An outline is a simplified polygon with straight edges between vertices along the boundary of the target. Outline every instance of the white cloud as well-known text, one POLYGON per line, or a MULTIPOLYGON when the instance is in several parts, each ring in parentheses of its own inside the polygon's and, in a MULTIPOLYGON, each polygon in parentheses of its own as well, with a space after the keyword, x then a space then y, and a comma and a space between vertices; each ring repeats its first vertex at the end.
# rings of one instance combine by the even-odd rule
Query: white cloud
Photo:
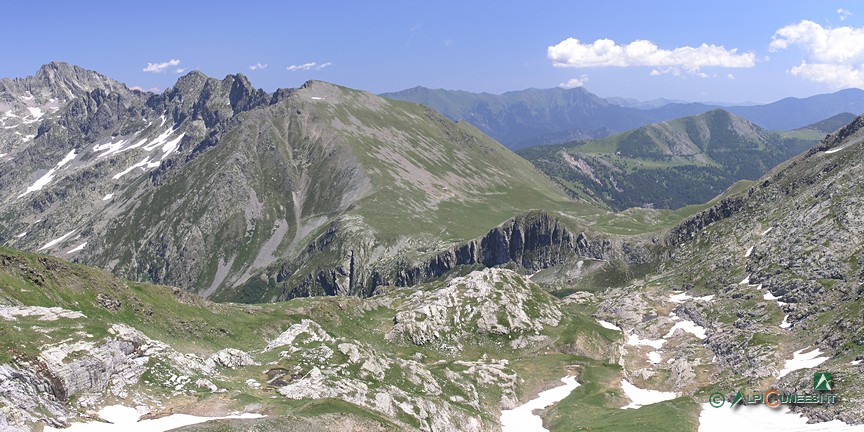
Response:
POLYGON ((174 72, 179 74, 185 72, 185 68, 178 68, 174 70, 174 72))
POLYGON ((315 62, 309 62, 311 63, 306 63, 299 65, 292 65, 287 67, 287 71, 300 71, 319 70, 331 66, 332 64, 331 62, 327 62, 322 64, 319 64, 315 62))
POLYGON ((800 65, 792 68, 789 72, 796 76, 836 88, 853 87, 864 87, 864 28, 843 27, 833 28, 826 28, 817 23, 807 20, 803 20, 798 23, 786 26, 776 31, 769 46, 771 51, 796 47, 802 50, 805 56, 800 65))
POLYGON ((837 12, 838 15, 840 20, 843 21, 848 17, 853 15, 849 10, 842 8, 838 8, 836 12, 837 12))
POLYGON ((143 88, 139 86, 133 86, 129 89, 134 90, 136 90, 145 92, 160 93, 162 90, 156 87, 152 87, 148 89, 143 88))
POLYGON ((168 61, 160 63, 150 63, 148 62, 147 66, 143 70, 143 72, 162 73, 167 69, 174 66, 178 66, 181 62, 180 60, 176 59, 172 59, 168 61))
POLYGON ((731 80, 735 80, 735 75, 731 73, 730 73, 728 74, 727 75, 727 79, 731 80))
POLYGON ((578 78, 573 78, 563 83, 559 84, 559 87, 567 89, 577 88, 578 87, 582 87, 589 79, 588 75, 583 74, 578 78))
POLYGON ((600 39, 592 43, 583 43, 573 38, 567 38, 558 44, 547 48, 547 56, 555 67, 574 67, 578 68, 599 67, 616 67, 651 66, 655 67, 650 74, 654 75, 671 74, 680 75, 682 69, 699 77, 701 67, 749 68, 755 66, 756 56, 753 52, 738 53, 737 49, 727 49, 722 46, 703 44, 697 47, 684 46, 670 50, 662 49, 648 40, 637 40, 625 45, 620 45, 609 39, 600 39))
POLYGON ((249 70, 253 71, 258 70, 266 69, 268 65, 267 64, 257 63, 254 65, 249 66, 249 70))

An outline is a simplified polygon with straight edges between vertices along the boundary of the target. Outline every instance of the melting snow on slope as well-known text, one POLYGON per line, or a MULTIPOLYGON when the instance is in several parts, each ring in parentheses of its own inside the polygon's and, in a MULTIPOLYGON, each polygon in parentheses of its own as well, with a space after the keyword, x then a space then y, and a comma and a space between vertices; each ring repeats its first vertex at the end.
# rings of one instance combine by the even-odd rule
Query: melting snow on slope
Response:
POLYGON ((858 365, 862 363, 862 361, 860 360, 854 360, 849 363, 852 365, 858 365))
POLYGON ((88 242, 85 242, 81 244, 70 250, 65 253, 68 254, 72 254, 78 252, 82 250, 86 247, 87 243, 88 242))
POLYGON ((681 329, 687 332, 692 334, 700 339, 706 339, 706 331, 704 327, 698 325, 692 321, 688 320, 681 320, 676 322, 666 335, 665 334, 664 339, 671 337, 677 329, 681 329))
POLYGON ((621 328, 617 326, 616 325, 606 321, 597 319, 597 321, 600 326, 607 329, 621 331, 621 328))
POLYGON ((33 185, 29 186, 23 193, 17 197, 20 198, 27 195, 32 192, 40 190, 52 181, 57 170, 73 160, 77 155, 75 150, 73 148, 58 164, 39 179, 35 181, 33 185))
POLYGON ((818 357, 822 353, 820 349, 816 348, 811 351, 803 354, 804 349, 793 352, 793 359, 785 361, 784 368, 779 372, 779 377, 782 377, 794 371, 802 369, 814 368, 830 358, 828 357, 818 357))
POLYGON ((154 168, 159 166, 160 162, 149 162, 149 157, 145 157, 142 161, 113 176, 112 179, 116 180, 121 178, 135 169, 140 168, 145 171, 150 168, 154 168))
POLYGON ((631 401, 629 405, 620 408, 623 409, 636 409, 642 406, 653 404, 674 399, 678 396, 673 392, 664 392, 639 388, 622 378, 621 385, 622 390, 631 401))
POLYGON ((748 406, 733 410, 726 405, 720 408, 712 408, 709 403, 704 403, 699 418, 699 432, 727 432, 731 430, 752 431, 767 431, 772 430, 788 432, 864 432, 864 425, 849 425, 838 420, 828 422, 808 424, 806 417, 788 411, 788 407, 771 408, 766 405, 748 406))
POLYGON ((112 199, 114 195, 114 193, 112 193, 105 195, 102 199, 102 201, 106 201, 112 199))
POLYGON ((754 248, 752 245, 745 253, 745 258, 749 257, 751 254, 754 248))
POLYGON ((42 250, 50 248, 62 242, 74 233, 77 230, 72 230, 62 236, 47 243, 42 247, 37 250, 38 251, 42 251, 42 250))
POLYGON ((534 415, 532 411, 545 408, 561 400, 567 396, 576 388, 580 385, 574 376, 568 376, 560 380, 565 384, 539 393, 536 398, 511 410, 502 410, 500 419, 502 428, 502 432, 521 432, 544 431, 549 432, 542 425, 542 419, 538 416, 534 415))
POLYGON ((0 153, 0 158, 5 157, 7 154, 8 153, 0 153))
POLYGON ((784 329, 789 328, 791 327, 791 323, 788 322, 788 318, 789 316, 790 315, 786 314, 783 319, 783 320, 779 326, 780 328, 784 329))
POLYGON ((663 339, 658 339, 654 340, 650 339, 641 339, 637 334, 632 334, 628 336, 627 345, 637 346, 642 345, 646 346, 650 346, 656 349, 661 349, 667 340, 663 339))
POLYGON ((750 279, 750 275, 749 275, 746 277, 740 283, 739 281, 739 285, 749 284, 750 279))
POLYGON ((844 149, 846 147, 838 147, 840 148, 836 148, 828 150, 823 153, 827 154, 832 154, 844 149))
POLYGON ((673 303, 681 303, 685 301, 690 299, 694 299, 698 301, 703 301, 708 302, 712 301, 715 296, 713 295, 709 295, 701 297, 693 297, 683 292, 681 293, 673 294, 669 296, 669 301, 673 303))
POLYGON ((762 236, 766 235, 772 231, 773 229, 773 227, 769 227, 769 228, 765 230, 765 231, 761 233, 762 236))
POLYGON ((120 430, 124 432, 159 432, 216 419, 250 419, 263 417, 263 415, 248 413, 219 417, 203 417, 184 414, 174 414, 164 417, 139 421, 140 415, 134 408, 116 405, 103 408, 98 413, 101 418, 110 423, 96 421, 85 423, 73 423, 66 429, 57 429, 50 427, 45 428, 45 432, 114 432, 120 430))

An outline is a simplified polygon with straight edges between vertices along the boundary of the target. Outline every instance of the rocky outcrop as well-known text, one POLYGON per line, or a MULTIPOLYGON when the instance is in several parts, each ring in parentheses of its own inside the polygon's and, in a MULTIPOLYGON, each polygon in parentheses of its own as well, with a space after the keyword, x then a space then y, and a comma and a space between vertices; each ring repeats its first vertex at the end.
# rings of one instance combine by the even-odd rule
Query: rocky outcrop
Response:
POLYGON ((563 315, 556 301, 537 286, 511 270, 499 269, 488 269, 474 272, 465 277, 458 277, 449 281, 446 287, 433 291, 416 291, 398 308, 392 329, 387 335, 388 340, 405 339, 417 345, 448 344, 448 348, 458 348, 461 341, 473 334, 486 335, 503 335, 538 334, 547 326, 556 326, 563 315))
POLYGON ((371 251, 373 239, 350 236, 351 245, 340 243, 345 230, 343 224, 335 224, 312 242, 298 259, 304 261, 314 260, 317 255, 331 253, 337 250, 346 255, 343 264, 334 268, 321 269, 297 282, 287 277, 302 268, 300 264, 281 266, 276 281, 284 284, 279 300, 302 296, 346 294, 365 296, 373 295, 378 287, 387 285, 404 287, 417 285, 449 273, 457 268, 475 266, 492 267, 514 265, 528 273, 555 266, 579 256, 602 261, 619 260, 627 264, 644 264, 656 260, 656 253, 648 243, 631 242, 601 237, 590 239, 584 232, 574 233, 559 220, 542 211, 535 211, 514 218, 494 228, 483 236, 414 260, 381 260, 382 250, 371 251))

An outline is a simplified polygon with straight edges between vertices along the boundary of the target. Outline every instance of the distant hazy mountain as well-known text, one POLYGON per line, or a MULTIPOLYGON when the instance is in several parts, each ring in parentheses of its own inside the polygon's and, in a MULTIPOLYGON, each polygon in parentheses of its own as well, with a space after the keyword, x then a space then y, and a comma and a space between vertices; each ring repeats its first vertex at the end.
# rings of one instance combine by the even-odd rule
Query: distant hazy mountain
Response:
POLYGON ((800 128, 797 130, 812 131, 823 133, 832 133, 854 121, 858 117, 854 114, 845 112, 833 116, 821 121, 800 128))
POLYGON ((689 103, 688 101, 667 99, 665 98, 660 98, 644 101, 632 98, 616 97, 606 97, 605 100, 613 104, 627 108, 650 109, 661 107, 670 104, 685 104, 689 103))
POLYGON ((653 124, 599 140, 576 142, 562 145, 540 146, 522 150, 519 154, 530 160, 540 169, 559 181, 575 195, 601 201, 616 210, 632 207, 678 208, 686 205, 706 202, 739 180, 757 178, 774 166, 814 145, 816 141, 797 138, 783 138, 778 134, 764 129, 747 120, 720 109, 702 114, 653 124))
POLYGON ((429 106, 453 120, 466 120, 500 142, 513 149, 523 148, 536 145, 561 143, 576 139, 594 139, 653 123, 702 113, 718 108, 723 108, 770 130, 793 130, 843 112, 864 113, 864 90, 852 89, 800 99, 788 98, 766 105, 720 107, 703 103, 676 103, 665 99, 643 102, 621 98, 602 99, 582 87, 571 89, 533 89, 509 92, 499 95, 416 87, 398 92, 381 94, 387 98, 409 101, 429 106))
POLYGON ((864 110, 864 90, 858 89, 846 89, 834 93, 818 95, 805 98, 787 98, 764 105, 727 107, 728 111, 737 115, 742 116, 763 127, 774 130, 793 130, 822 120, 837 114, 846 113, 861 114, 864 110))
POLYGON ((646 123, 645 116, 641 111, 612 104, 582 88, 566 89, 532 89, 510 92, 498 95, 417 87, 403 91, 383 94, 383 97, 423 104, 432 108, 453 120, 465 120, 512 149, 549 142, 562 142, 570 140, 602 137, 614 132, 628 129, 646 123))

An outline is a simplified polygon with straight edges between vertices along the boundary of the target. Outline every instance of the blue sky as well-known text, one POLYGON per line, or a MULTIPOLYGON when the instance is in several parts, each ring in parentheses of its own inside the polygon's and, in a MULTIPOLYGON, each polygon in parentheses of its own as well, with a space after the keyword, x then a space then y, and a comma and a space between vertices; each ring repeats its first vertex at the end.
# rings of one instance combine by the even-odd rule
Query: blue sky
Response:
POLYGON ((257 86, 269 91, 282 87, 295 87, 312 78, 379 93, 417 86, 498 93, 511 90, 581 85, 600 96, 624 96, 643 100, 661 97, 693 101, 768 102, 788 96, 801 97, 864 85, 864 3, 849 1, 638 1, 426 2, 392 1, 368 2, 225 2, 59 2, 49 1, 6 4, 5 43, 0 46, 0 77, 30 76, 43 64, 57 59, 92 69, 135 87, 164 89, 171 86, 181 74, 196 69, 216 78, 241 71, 257 86))

